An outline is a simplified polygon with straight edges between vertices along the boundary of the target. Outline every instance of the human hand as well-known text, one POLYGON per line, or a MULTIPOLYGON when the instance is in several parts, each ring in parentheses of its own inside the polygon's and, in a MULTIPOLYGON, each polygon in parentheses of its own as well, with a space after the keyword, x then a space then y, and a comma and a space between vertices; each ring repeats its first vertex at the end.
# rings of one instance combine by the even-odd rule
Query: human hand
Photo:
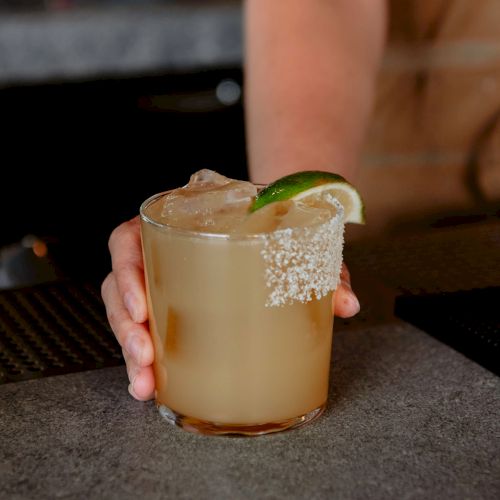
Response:
POLYGON ((148 400, 153 398, 155 385, 153 369, 154 352, 152 342, 147 323, 148 318, 144 277, 144 272, 140 234, 139 216, 118 226, 112 233, 109 240, 109 248, 112 260, 112 271, 106 278, 102 284, 101 291, 110 325, 121 347, 126 364, 129 381, 129 393, 138 400, 148 400))
POLYGON ((334 315, 343 318, 349 318, 354 316, 360 311, 360 304, 355 294, 352 290, 350 273, 345 263, 342 263, 340 277, 340 281, 335 294, 333 308, 334 315))
MULTIPOLYGON (((153 399, 155 384, 152 365, 154 358, 153 344, 147 325, 147 311, 143 261, 140 237, 140 227, 139 218, 137 217, 118 226, 112 233, 109 240, 109 247, 112 259, 112 271, 103 282, 101 292, 106 308, 107 316, 113 331, 122 348, 127 367, 127 371, 130 382, 129 391, 132 396, 139 400, 153 399)), ((342 318, 354 316, 360 309, 359 303, 350 286, 350 273, 343 263, 340 278, 340 283, 335 295, 334 314, 342 318)))

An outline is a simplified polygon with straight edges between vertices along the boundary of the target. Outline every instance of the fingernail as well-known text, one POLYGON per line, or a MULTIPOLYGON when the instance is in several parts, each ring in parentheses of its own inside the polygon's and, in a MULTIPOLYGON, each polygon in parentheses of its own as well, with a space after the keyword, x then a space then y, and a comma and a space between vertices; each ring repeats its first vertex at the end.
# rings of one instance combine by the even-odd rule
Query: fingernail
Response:
POLYGON ((137 301, 133 293, 129 292, 127 292, 124 297, 124 302, 127 309, 131 317, 134 322, 138 322, 139 318, 138 317, 137 305, 137 301))
MULTIPOLYGON (((128 389, 128 391, 131 396, 136 399, 137 399, 137 397, 134 391, 133 386, 133 381, 129 384, 128 389)), ((134 379, 135 381, 135 378, 134 379)))
POLYGON ((134 358, 136 362, 140 365, 142 354, 144 341, 136 334, 132 334, 126 341, 125 348, 130 355, 134 358))

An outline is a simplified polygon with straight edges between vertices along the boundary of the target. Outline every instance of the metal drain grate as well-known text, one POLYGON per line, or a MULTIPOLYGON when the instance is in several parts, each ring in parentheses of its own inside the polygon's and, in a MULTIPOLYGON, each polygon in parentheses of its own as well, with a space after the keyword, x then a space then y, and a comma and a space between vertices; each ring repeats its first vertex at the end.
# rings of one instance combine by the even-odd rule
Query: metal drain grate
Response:
POLYGON ((15 290, 0 291, 0 384, 123 364, 121 349, 111 332, 97 286, 89 283, 79 283, 64 281, 15 290))

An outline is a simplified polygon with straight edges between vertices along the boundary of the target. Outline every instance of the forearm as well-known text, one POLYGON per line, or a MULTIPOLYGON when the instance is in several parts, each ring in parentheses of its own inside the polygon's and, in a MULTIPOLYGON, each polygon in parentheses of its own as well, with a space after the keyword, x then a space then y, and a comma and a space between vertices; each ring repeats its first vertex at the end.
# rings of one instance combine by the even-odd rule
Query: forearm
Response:
POLYGON ((245 105, 249 167, 252 180, 264 183, 298 170, 313 169, 337 171, 349 179, 353 177, 373 101, 375 79, 384 43, 386 17, 385 2, 380 0, 246 0, 245 105))

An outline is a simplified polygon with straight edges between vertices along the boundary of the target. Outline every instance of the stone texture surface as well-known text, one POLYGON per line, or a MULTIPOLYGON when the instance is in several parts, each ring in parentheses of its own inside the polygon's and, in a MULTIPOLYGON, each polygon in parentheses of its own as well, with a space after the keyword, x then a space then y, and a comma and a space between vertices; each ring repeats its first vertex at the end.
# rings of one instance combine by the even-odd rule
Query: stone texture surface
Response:
POLYGON ((299 430, 258 438, 229 438, 196 436, 169 425, 162 420, 152 402, 142 403, 132 400, 128 394, 125 369, 114 368, 0 386, 0 481, 3 498, 15 499, 76 498, 221 498, 233 499, 256 498, 458 498, 497 499, 500 495, 500 379, 422 332, 404 323, 389 322, 381 325, 340 331, 335 335, 331 390, 327 411, 319 420, 299 430))

